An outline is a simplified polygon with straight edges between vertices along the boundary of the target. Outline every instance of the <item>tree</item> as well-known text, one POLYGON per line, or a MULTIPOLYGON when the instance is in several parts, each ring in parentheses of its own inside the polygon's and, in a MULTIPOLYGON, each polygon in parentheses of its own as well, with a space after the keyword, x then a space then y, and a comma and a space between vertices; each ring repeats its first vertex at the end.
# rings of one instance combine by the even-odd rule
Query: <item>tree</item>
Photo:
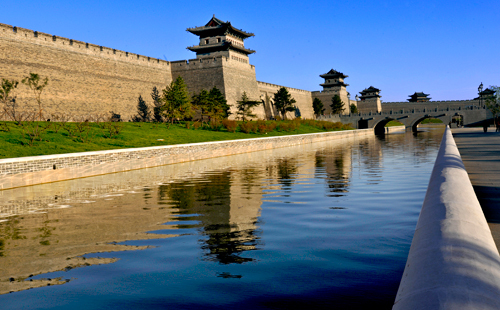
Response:
POLYGON ((18 83, 18 81, 13 80, 11 81, 6 79, 2 79, 2 82, 0 92, 0 100, 4 105, 4 107, 8 105, 13 99, 14 98, 10 98, 10 93, 17 87, 18 83))
POLYGON ((39 74, 35 73, 30 73, 28 77, 23 78, 22 83, 28 86, 32 91, 35 97, 38 107, 38 118, 41 122, 43 119, 43 111, 41 99, 41 95, 48 83, 48 78, 42 79, 39 74))
POLYGON ((492 112, 494 118, 498 117, 500 114, 500 87, 496 86, 490 86, 489 88, 494 91, 495 91, 495 95, 487 99, 486 98, 485 104, 488 109, 492 112))
MULTIPOLYGON (((0 111, 0 117, 7 115, 14 119, 16 118, 15 99, 13 96, 11 99, 10 93, 18 86, 18 81, 13 80, 11 81, 6 79, 2 79, 0 91, 0 102, 2 102, 2 111, 0 111)), ((1 121, 0 126, 1 130, 9 131, 7 123, 1 121)))
POLYGON ((332 98, 332 104, 330 105, 332 112, 330 113, 335 114, 339 114, 343 112, 345 110, 344 105, 344 104, 340 98, 340 96, 336 94, 332 98))
POLYGON ((354 114, 357 113, 359 113, 356 105, 355 104, 351 104, 350 107, 350 112, 354 114))
POLYGON ((273 101, 275 106, 278 111, 282 116, 283 119, 286 119, 286 112, 291 112, 295 111, 296 107, 292 104, 296 103, 295 99, 291 96, 285 87, 281 87, 274 95, 273 101))
POLYGON ((154 107, 153 108, 153 118, 155 122, 162 122, 163 120, 163 118, 161 114, 161 108, 162 104, 160 94, 159 96, 159 92, 156 86, 154 86, 152 90, 151 97, 153 100, 154 107))
POLYGON ((229 118, 227 117, 231 114, 230 110, 230 106, 227 103, 227 101, 224 96, 219 89, 214 86, 210 91, 209 96, 212 106, 212 112, 213 116, 222 119, 229 118))
POLYGON ((148 122, 150 119, 150 113, 149 108, 145 101, 143 99, 141 95, 138 98, 138 106, 137 104, 138 115, 134 117, 134 121, 141 122, 148 122))
POLYGON ((239 118, 245 122, 246 118, 251 118, 256 116, 256 115, 252 113, 252 108, 261 104, 261 102, 259 101, 253 101, 249 100, 247 95, 246 92, 243 92, 241 100, 237 102, 237 112, 238 118, 239 118))
POLYGON ((168 121, 172 123, 176 120, 184 119, 193 115, 190 96, 188 92, 187 87, 183 80, 180 76, 163 90, 163 94, 161 98, 162 105, 160 109, 161 111, 161 115, 165 117, 168 121))
POLYGON ((208 116, 209 121, 216 120, 220 120, 226 118, 230 115, 230 107, 227 102, 223 94, 214 86, 210 92, 205 90, 201 90, 199 94, 193 96, 193 104, 196 108, 201 110, 203 116, 208 116))
POLYGON ((324 111, 325 111, 324 106, 321 100, 317 98, 314 98, 313 103, 314 114, 317 116, 322 115, 323 115, 324 111))

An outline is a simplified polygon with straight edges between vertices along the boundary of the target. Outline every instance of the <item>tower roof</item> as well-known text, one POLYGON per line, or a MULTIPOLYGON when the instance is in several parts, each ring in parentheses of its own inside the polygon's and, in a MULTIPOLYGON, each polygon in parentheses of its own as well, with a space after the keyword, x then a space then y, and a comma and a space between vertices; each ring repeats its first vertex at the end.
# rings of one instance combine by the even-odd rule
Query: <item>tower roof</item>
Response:
POLYGON ((203 37, 207 37, 226 34, 229 33, 240 38, 245 39, 254 35, 253 33, 249 33, 237 28, 233 27, 230 22, 225 22, 215 17, 215 14, 205 26, 191 28, 187 28, 187 32, 188 31, 198 36, 203 37))
POLYGON ((426 94, 422 92, 416 92, 412 95, 409 95, 410 99, 406 99, 410 102, 425 102, 430 100, 429 94, 426 94))
POLYGON ((332 68, 329 72, 321 75, 319 76, 326 79, 329 78, 341 77, 344 78, 348 77, 348 75, 345 75, 342 73, 333 69, 332 68))
POLYGON ((229 42, 225 41, 225 42, 203 45, 199 45, 188 47, 189 50, 198 53, 208 53, 218 51, 235 50, 239 52, 247 55, 250 54, 255 53, 255 51, 250 49, 247 49, 239 45, 229 42))
POLYGON ((364 93, 376 92, 380 92, 380 89, 376 88, 372 86, 368 87, 370 88, 367 88, 360 92, 363 96, 364 93))

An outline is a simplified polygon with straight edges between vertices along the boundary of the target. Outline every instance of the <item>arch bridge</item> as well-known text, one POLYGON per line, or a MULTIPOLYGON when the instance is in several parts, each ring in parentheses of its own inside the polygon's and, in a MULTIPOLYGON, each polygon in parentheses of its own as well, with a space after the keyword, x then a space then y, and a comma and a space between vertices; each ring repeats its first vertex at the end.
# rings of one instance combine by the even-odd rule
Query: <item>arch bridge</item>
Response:
POLYGON ((438 118, 446 124, 450 123, 453 119, 461 118, 463 126, 480 126, 484 123, 491 123, 493 118, 491 112, 487 109, 483 107, 459 107, 457 108, 447 108, 441 109, 437 108, 431 109, 403 109, 399 111, 379 112, 373 112, 354 114, 321 116, 317 119, 334 122, 340 122, 344 124, 351 124, 352 127, 359 129, 374 128, 375 133, 384 133, 386 124, 392 120, 396 120, 400 122, 405 126, 407 131, 417 131, 417 127, 424 119, 431 118, 438 118))

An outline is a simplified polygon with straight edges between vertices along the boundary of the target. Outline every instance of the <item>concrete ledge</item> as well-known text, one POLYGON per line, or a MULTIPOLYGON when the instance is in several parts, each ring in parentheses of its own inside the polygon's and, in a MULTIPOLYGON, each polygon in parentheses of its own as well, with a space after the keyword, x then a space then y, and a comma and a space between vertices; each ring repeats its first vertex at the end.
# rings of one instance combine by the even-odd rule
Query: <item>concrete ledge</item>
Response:
POLYGON ((465 169, 449 127, 447 127, 443 137, 414 235, 408 258, 393 309, 500 309, 500 257, 487 223, 465 169))
POLYGON ((406 129, 407 128, 403 125, 399 126, 395 126, 385 127, 385 129, 386 133, 399 132, 404 132, 406 129))
POLYGON ((373 129, 363 129, 299 135, 211 142, 164 146, 76 153, 4 159, 0 159, 0 190, 73 179, 158 166, 216 157, 233 155, 251 152, 336 139, 350 138, 360 136, 373 135, 373 129))

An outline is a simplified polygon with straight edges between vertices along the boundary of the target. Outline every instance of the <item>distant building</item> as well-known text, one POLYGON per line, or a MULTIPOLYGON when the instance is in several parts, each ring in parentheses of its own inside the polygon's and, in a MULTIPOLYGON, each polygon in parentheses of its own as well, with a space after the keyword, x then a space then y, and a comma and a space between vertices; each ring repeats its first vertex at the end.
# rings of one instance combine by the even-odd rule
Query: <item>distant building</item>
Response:
POLYGON ((406 99, 410 102, 426 102, 430 101, 431 98, 427 96, 429 96, 429 94, 426 94, 422 92, 415 92, 414 94, 409 96, 410 98, 411 99, 406 99))
POLYGON ((380 94, 380 89, 371 86, 367 88, 360 92, 361 96, 359 98, 358 107, 358 111, 361 113, 373 111, 372 112, 382 112, 381 102, 379 92, 380 94))

